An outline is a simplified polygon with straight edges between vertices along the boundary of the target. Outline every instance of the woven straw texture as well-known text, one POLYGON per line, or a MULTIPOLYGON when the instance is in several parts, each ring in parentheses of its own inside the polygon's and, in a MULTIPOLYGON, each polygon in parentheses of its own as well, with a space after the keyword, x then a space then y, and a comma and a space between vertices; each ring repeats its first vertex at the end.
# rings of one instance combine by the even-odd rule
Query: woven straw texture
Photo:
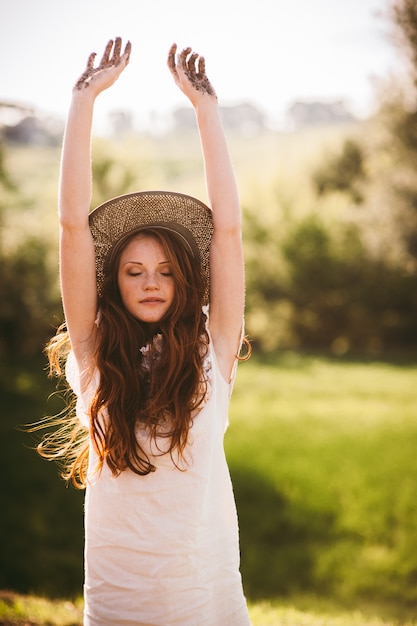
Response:
POLYGON ((209 275, 209 254, 211 239, 213 231, 212 212, 204 203, 190 196, 174 192, 160 191, 151 191, 126 194, 109 200, 92 211, 89 216, 90 227, 94 241, 96 261, 97 289, 101 295, 106 260, 113 247, 120 239, 133 231, 150 226, 165 228, 177 232, 188 242, 188 247, 192 248, 194 256, 200 261, 203 280, 206 288, 205 300, 208 301, 209 275))

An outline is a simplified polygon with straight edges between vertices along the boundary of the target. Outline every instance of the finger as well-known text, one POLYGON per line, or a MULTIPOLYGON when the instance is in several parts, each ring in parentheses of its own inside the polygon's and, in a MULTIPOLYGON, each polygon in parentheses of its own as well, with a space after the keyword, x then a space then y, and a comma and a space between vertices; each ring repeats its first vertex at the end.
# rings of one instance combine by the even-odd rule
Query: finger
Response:
POLYGON ((167 62, 167 64, 169 69, 174 76, 177 76, 175 57, 177 49, 177 44, 175 43, 171 45, 168 55, 167 62))
POLYGON ((114 43, 113 54, 110 61, 116 65, 119 61, 120 60, 120 56, 122 41, 120 37, 116 37, 114 43))
MULTIPOLYGON (((90 78, 95 72, 96 71, 93 66, 94 56, 91 64, 87 66, 86 70, 83 73, 79 78, 75 86, 77 89, 81 89, 83 87, 87 86, 90 78)), ((89 60, 90 63, 90 57, 93 55, 90 55, 89 60)))
POLYGON ((100 62, 99 67, 103 67, 107 65, 108 65, 109 61, 110 54, 113 47, 113 40, 109 40, 107 44, 104 52, 100 62))
POLYGON ((132 45, 130 41, 129 40, 126 44, 125 49, 123 55, 126 59, 125 62, 127 66, 128 62, 129 64, 130 58, 132 47, 132 45))
POLYGON ((199 55, 197 53, 193 53, 188 59, 187 64, 188 71, 194 74, 196 73, 196 65, 195 63, 198 58, 199 55))
POLYGON ((82 87, 87 85, 88 79, 93 75, 95 71, 94 67, 94 63, 96 55, 94 52, 89 55, 87 62, 86 68, 82 75, 79 78, 75 85, 77 89, 81 89, 82 87))
POLYGON ((206 72, 205 63, 205 59, 204 57, 200 57, 198 63, 198 75, 202 77, 205 76, 206 72))
POLYGON ((187 57, 191 51, 192 49, 188 47, 184 49, 183 50, 179 56, 179 63, 181 68, 185 71, 187 71, 187 57))
POLYGON ((94 66, 94 62, 96 57, 96 53, 94 52, 90 54, 87 61, 86 71, 92 70, 94 66))

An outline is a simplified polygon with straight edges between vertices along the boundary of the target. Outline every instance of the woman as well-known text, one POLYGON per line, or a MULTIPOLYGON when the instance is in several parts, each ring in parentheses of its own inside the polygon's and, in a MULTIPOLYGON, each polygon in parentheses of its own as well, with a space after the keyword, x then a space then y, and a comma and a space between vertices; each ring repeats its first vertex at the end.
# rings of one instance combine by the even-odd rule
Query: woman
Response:
POLYGON ((47 347, 51 365, 59 374, 59 362, 64 354, 68 379, 77 396, 77 414, 83 425, 84 437, 74 428, 67 448, 77 447, 69 472, 74 481, 86 484, 85 625, 248 626, 249 620, 240 577, 237 516, 223 445, 229 401, 243 332, 244 287, 240 208, 235 180, 219 116, 216 94, 206 75, 204 60, 188 48, 177 56, 175 43, 169 51, 168 65, 175 81, 194 107, 201 140, 210 208, 187 195, 168 192, 139 192, 112 199, 89 214, 91 192, 90 139, 95 98, 114 83, 128 64, 131 48, 128 42, 122 54, 120 38, 109 42, 98 67, 94 67, 94 55, 90 55, 86 69, 74 88, 63 144, 59 195, 61 284, 66 326, 47 347))

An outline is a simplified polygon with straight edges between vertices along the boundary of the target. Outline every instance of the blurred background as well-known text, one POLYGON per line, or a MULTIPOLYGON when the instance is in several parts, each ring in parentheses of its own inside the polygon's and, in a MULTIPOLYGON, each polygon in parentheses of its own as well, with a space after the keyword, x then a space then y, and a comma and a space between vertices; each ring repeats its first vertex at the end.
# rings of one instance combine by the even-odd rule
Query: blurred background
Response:
POLYGON ((148 7, 130 0, 57 2, 52 0, 0 2, 0 50, 3 60, 0 85, 0 369, 1 444, 0 589, 58 597, 78 597, 83 591, 83 493, 63 484, 55 465, 39 459, 33 449, 39 436, 26 431, 24 426, 60 412, 64 405, 47 375, 43 346, 62 320, 57 264, 57 191, 62 133, 70 91, 93 49, 100 55, 108 38, 120 35, 134 43, 131 64, 112 91, 101 96, 96 106, 93 145, 93 206, 116 194, 143 189, 167 189, 188 193, 206 200, 201 158, 193 111, 175 88, 164 62, 172 40, 182 47, 190 44, 206 56, 208 74, 216 88, 240 189, 243 210, 247 284, 246 327, 255 351, 252 360, 240 366, 226 442, 241 524, 242 572, 249 600, 292 600, 300 606, 328 603, 406 619, 417 613, 417 467, 415 462, 417 389, 417 7, 414 0, 291 1, 213 1, 206 7, 156 0, 148 7))

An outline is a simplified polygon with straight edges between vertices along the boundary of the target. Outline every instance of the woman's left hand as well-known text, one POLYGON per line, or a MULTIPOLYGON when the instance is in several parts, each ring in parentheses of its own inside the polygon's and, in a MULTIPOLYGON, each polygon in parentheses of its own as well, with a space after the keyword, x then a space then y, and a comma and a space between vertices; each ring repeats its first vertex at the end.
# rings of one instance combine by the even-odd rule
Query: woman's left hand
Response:
POLYGON ((190 47, 185 48, 180 54, 176 55, 177 49, 177 45, 173 44, 170 49, 168 56, 168 66, 173 76, 175 82, 181 90, 189 99, 194 106, 204 98, 210 98, 217 102, 217 95, 206 74, 204 57, 192 51, 190 47))

